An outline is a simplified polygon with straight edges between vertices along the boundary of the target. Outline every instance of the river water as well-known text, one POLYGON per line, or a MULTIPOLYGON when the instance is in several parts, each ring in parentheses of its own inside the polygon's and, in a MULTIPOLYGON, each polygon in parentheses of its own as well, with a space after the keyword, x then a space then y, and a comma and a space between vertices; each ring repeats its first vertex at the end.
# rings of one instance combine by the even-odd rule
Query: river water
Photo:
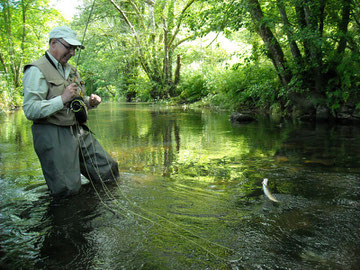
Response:
POLYGON ((49 195, 32 143, 31 122, 26 120, 22 111, 0 117, 0 269, 7 269, 360 269, 360 129, 356 126, 337 126, 298 124, 260 119, 256 122, 245 124, 230 124, 228 113, 163 105, 106 103, 90 113, 89 126, 103 146, 119 162, 120 178, 118 182, 92 185, 85 179, 80 195, 55 202, 49 195), (269 179, 268 189, 280 203, 271 202, 263 193, 262 182, 265 177, 269 179))

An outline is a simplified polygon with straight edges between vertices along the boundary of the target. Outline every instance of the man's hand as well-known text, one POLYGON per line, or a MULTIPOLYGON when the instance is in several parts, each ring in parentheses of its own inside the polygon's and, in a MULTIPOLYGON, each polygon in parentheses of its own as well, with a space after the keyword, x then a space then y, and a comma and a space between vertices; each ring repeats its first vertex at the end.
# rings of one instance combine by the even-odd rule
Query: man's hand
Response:
POLYGON ((63 103, 64 104, 71 101, 75 96, 77 92, 77 85, 74 83, 73 83, 66 87, 62 95, 61 96, 63 103))
POLYGON ((91 94, 89 101, 89 103, 91 107, 95 107, 99 105, 101 103, 101 99, 98 95, 94 94, 91 94))

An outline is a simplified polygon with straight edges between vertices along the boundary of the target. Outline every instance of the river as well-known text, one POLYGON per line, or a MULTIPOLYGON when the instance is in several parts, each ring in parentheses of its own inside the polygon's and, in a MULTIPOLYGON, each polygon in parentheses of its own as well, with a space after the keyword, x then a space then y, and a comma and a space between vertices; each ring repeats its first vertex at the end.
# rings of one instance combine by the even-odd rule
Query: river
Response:
POLYGON ((265 118, 246 124, 232 124, 227 113, 203 109, 147 104, 126 104, 104 103, 90 113, 89 127, 104 147, 119 164, 120 178, 116 183, 92 184, 83 178, 83 188, 77 196, 58 201, 49 196, 40 165, 32 146, 31 122, 25 119, 22 110, 0 118, 0 269, 243 269, 359 269, 360 260, 360 130, 357 126, 309 124, 273 121, 265 118), (279 202, 272 202, 263 194, 262 183, 264 178, 269 178, 268 189, 279 202))

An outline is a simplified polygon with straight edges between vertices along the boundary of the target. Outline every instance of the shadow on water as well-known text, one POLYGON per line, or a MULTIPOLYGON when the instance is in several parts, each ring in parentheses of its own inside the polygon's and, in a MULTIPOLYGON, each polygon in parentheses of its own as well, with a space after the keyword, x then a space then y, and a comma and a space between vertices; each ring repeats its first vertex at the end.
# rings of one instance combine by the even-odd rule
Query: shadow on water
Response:
POLYGON ((58 202, 49 197, 32 144, 29 122, 19 113, 0 119, 0 269, 358 269, 360 254, 359 210, 360 206, 360 129, 354 126, 300 125, 273 122, 266 119, 244 125, 231 125, 228 114, 155 105, 122 105, 109 103, 90 113, 90 127, 104 146, 119 163, 120 181, 104 188, 98 185, 94 188, 86 183, 79 195, 58 202), (270 202, 261 189, 263 177, 269 179, 268 188, 280 203, 270 202))

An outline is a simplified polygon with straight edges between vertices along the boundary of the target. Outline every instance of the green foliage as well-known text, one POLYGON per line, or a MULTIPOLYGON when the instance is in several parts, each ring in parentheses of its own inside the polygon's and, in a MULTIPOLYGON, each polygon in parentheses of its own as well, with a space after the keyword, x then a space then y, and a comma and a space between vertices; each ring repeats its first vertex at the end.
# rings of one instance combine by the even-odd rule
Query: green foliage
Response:
MULTIPOLYGON (((212 96, 212 100, 217 98, 224 102, 223 98, 242 103, 266 104, 279 97, 281 103, 301 108, 303 101, 308 98, 315 101, 312 106, 323 104, 335 111, 351 101, 351 103, 360 103, 360 98, 358 94, 360 78, 358 74, 360 69, 358 65, 360 61, 359 34, 360 24, 358 19, 360 12, 357 2, 342 0, 316 1, 289 0, 265 1, 253 0, 231 1, 212 0, 205 1, 209 6, 202 11, 202 22, 195 18, 191 25, 194 30, 205 32, 217 29, 226 33, 233 31, 238 31, 245 27, 252 33, 257 33, 263 39, 261 43, 250 41, 253 45, 253 54, 250 59, 263 59, 261 55, 266 55, 272 62, 282 85, 281 92, 264 91, 273 84, 272 80, 264 82, 259 75, 259 81, 250 79, 245 91, 243 85, 239 82, 237 91, 229 91, 222 94, 222 98, 216 97, 221 91, 212 96), (298 99, 291 98, 291 92, 297 93, 298 99), (265 54, 258 50, 259 47, 265 54)), ((261 75, 262 67, 258 66, 252 71, 261 75)), ((237 81, 230 77, 229 81, 237 81)))
POLYGON ((188 74, 183 77, 182 81, 179 85, 177 90, 179 94, 180 93, 177 99, 181 102, 188 103, 192 103, 198 101, 202 98, 206 96, 208 93, 207 85, 205 77, 203 74, 199 74, 195 72, 195 73, 188 74))
MULTIPOLYGON (((141 100, 148 99, 148 94, 153 99, 166 98, 173 95, 172 91, 178 82, 173 76, 175 72, 177 52, 185 40, 193 38, 193 34, 187 31, 183 25, 187 21, 187 17, 195 15, 197 8, 196 1, 178 0, 167 1, 163 0, 155 1, 116 1, 98 0, 88 30, 86 44, 89 53, 80 60, 83 72, 96 75, 90 79, 97 81, 103 81, 116 87, 119 92, 129 100, 133 100, 137 98, 141 100), (134 89, 137 84, 142 88, 134 89), (138 78, 140 82, 133 82, 138 78)), ((85 8, 78 20, 73 23, 74 28, 82 30, 89 17, 89 8, 85 8)), ((87 1, 86 6, 91 6, 92 1, 87 1)))
POLYGON ((65 21, 58 12, 49 7, 49 0, 39 0, 35 1, 25 0, 23 1, 2 1, 0 4, 0 94, 0 111, 8 111, 20 106, 22 102, 22 81, 22 73, 23 65, 31 62, 41 56, 47 47, 48 41, 48 33, 53 25, 65 21))
POLYGON ((326 102, 328 107, 334 112, 340 108, 341 108, 342 104, 346 104, 354 107, 356 103, 359 103, 360 97, 359 93, 360 87, 360 73, 355 71, 360 71, 360 65, 358 60, 357 62, 357 57, 353 55, 347 55, 341 59, 340 64, 336 68, 336 76, 332 76, 332 78, 327 81, 326 102))
POLYGON ((152 99, 151 93, 154 87, 154 83, 149 80, 148 78, 144 78, 144 77, 139 76, 131 82, 128 86, 127 92, 134 93, 134 98, 136 95, 136 101, 147 102, 147 101, 151 101, 152 99))
POLYGON ((268 107, 277 102, 278 92, 280 86, 272 66, 268 63, 263 63, 260 65, 250 64, 242 66, 243 65, 234 65, 233 68, 226 70, 213 72, 209 77, 208 87, 211 93, 211 95, 205 100, 211 104, 229 109, 234 110, 244 107, 254 108, 259 107, 259 108, 268 107))
MULTIPOLYGON (((136 64, 134 61, 132 48, 127 48, 127 38, 122 34, 127 32, 120 25, 118 29, 113 28, 118 25, 120 21, 110 18, 115 16, 114 10, 109 5, 101 5, 98 3, 95 7, 89 22, 84 42, 85 47, 80 56, 78 67, 81 74, 86 83, 86 87, 88 94, 95 93, 105 97, 106 99, 115 100, 123 99, 126 95, 126 90, 128 82, 131 78, 137 74, 136 64), (106 18, 100 17, 100 14, 106 14, 106 18)), ((78 19, 72 23, 72 28, 77 30, 78 33, 83 33, 90 14, 91 0, 78 19)), ((76 62, 78 56, 74 56, 76 62)))
MULTIPOLYGON (((142 101, 173 98, 176 102, 188 103, 200 101, 232 110, 245 106, 252 108, 279 108, 296 109, 302 99, 315 100, 314 106, 320 104, 328 107, 335 113, 345 104, 360 105, 359 87, 360 83, 359 8, 354 1, 340 0, 317 1, 289 0, 260 1, 256 0, 227 1, 219 0, 176 0, 140 1, 98 0, 89 22, 85 40, 86 49, 82 53, 78 63, 79 70, 85 80, 88 93, 96 93, 107 99, 115 100, 142 101), (238 46, 236 53, 225 44, 224 36, 238 46), (181 70, 177 68, 177 56, 181 56, 181 70)), ((49 25, 62 19, 56 12, 48 8, 48 0, 31 1, 3 1, 1 12, 0 46, 2 60, 0 66, 0 92, 3 102, 20 105, 21 66, 39 57, 45 48, 49 25), (51 19, 43 15, 54 15, 51 19)), ((78 18, 73 21, 71 26, 81 35, 89 17, 92 0, 85 0, 84 8, 78 18)), ((77 63, 77 57, 73 57, 72 64, 77 63)))

